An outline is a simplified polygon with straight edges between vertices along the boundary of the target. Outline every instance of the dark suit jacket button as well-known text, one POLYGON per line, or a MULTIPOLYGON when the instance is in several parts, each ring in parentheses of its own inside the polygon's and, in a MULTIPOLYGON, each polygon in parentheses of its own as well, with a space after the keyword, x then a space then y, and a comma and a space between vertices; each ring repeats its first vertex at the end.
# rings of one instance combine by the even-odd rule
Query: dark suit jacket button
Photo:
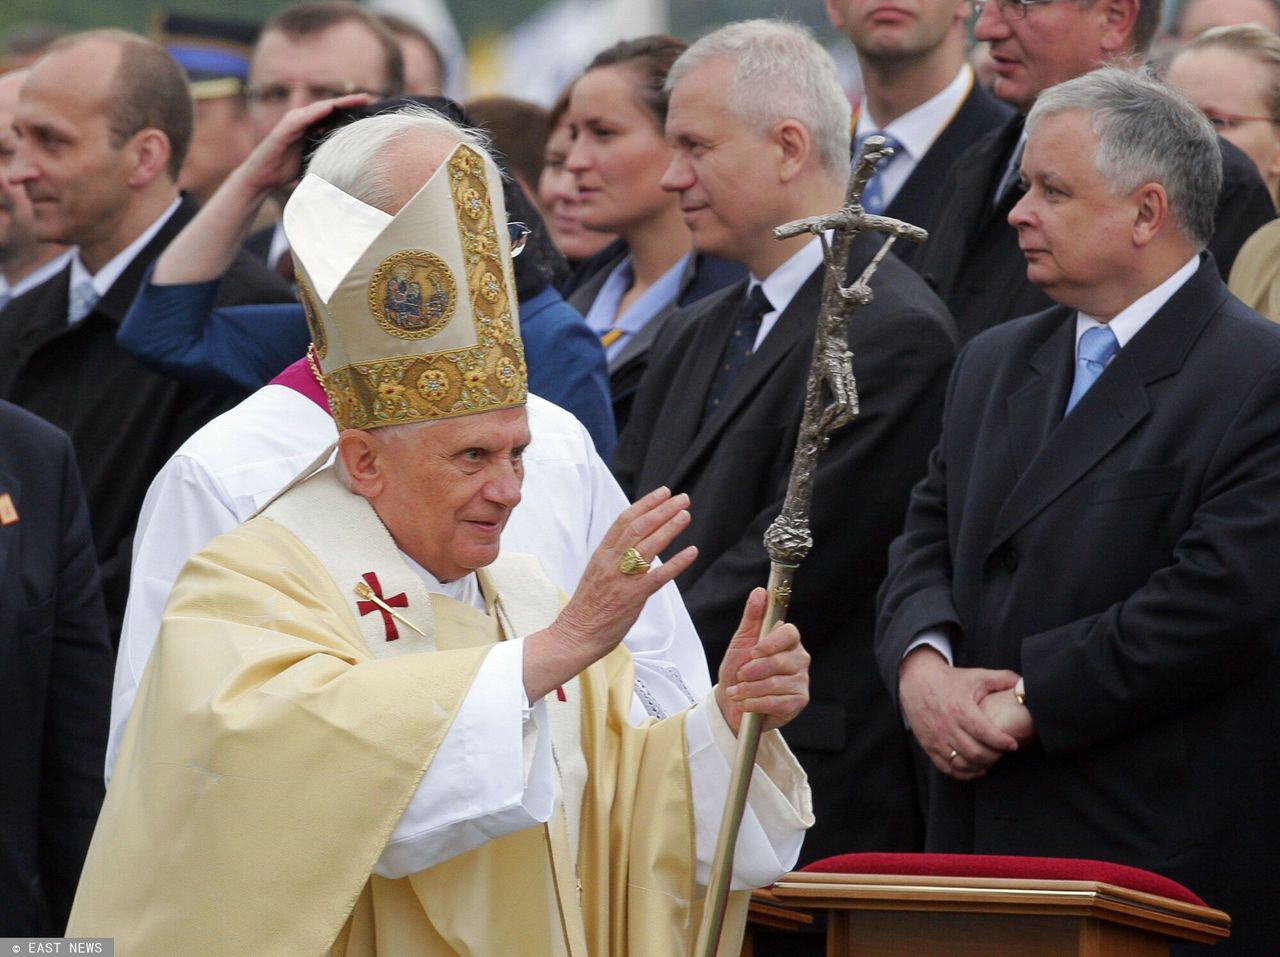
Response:
POLYGON ((1011 573, 1017 570, 1019 562, 1017 552, 1010 547, 1002 550, 1000 558, 1002 566, 1006 571, 1011 573))

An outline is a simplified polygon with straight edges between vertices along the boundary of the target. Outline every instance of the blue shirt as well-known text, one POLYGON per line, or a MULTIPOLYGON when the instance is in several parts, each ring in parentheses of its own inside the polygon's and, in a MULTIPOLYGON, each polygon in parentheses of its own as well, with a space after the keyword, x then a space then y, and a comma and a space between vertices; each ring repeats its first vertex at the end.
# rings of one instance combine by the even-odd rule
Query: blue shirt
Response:
POLYGON ((612 271, 600 289, 586 315, 587 325, 600 337, 614 328, 622 332, 606 349, 607 358, 612 361, 638 331, 677 297, 682 279, 692 254, 688 253, 682 257, 628 307, 624 313, 618 315, 619 303, 635 279, 631 255, 624 257, 612 271))

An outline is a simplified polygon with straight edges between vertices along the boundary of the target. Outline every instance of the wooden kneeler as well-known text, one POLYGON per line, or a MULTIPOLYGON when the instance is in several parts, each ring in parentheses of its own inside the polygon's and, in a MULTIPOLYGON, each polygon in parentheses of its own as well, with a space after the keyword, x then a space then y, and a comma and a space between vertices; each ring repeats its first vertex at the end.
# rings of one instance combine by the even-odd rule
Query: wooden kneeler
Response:
POLYGON ((816 862, 779 880, 764 896, 782 905, 825 912, 828 917, 827 957, 1128 957, 1166 957, 1174 939, 1211 943, 1230 935, 1230 916, 1209 906, 1184 886, 1154 873, 1126 866, 1091 860, 970 855, 868 853, 843 855, 816 862))

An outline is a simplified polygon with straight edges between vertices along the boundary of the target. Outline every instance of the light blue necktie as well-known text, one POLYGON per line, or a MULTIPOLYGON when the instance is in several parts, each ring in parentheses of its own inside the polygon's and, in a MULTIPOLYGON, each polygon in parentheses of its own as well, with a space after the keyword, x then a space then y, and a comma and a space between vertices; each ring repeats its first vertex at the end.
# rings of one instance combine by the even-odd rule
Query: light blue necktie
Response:
POLYGON ((83 279, 72 289, 69 296, 68 317, 68 325, 74 325, 79 322, 92 311, 100 298, 90 279, 83 279))
POLYGON ((882 131, 874 131, 858 138, 854 158, 861 157, 863 144, 870 135, 879 135, 885 139, 885 145, 894 150, 894 154, 881 162, 865 186, 862 196, 862 207, 867 213, 881 214, 887 205, 883 182, 883 174, 902 152, 902 145, 895 137, 882 131))
POLYGON ((1103 372, 1107 363, 1120 347, 1115 335, 1107 325, 1089 328, 1080 338, 1074 383, 1066 407, 1067 415, 1103 372))

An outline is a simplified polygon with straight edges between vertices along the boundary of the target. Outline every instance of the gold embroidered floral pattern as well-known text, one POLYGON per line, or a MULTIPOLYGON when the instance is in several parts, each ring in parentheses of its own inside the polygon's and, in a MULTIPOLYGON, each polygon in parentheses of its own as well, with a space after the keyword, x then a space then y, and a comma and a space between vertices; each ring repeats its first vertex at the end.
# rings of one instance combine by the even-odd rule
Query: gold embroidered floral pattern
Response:
MULTIPOLYGON (((495 410, 524 404, 527 396, 527 366, 515 322, 514 286, 503 254, 505 231, 499 236, 483 158, 469 147, 459 146, 448 163, 448 175, 464 262, 465 292, 428 276, 433 291, 447 288, 451 296, 449 310, 452 315, 456 296, 466 295, 472 310, 476 341, 474 346, 422 355, 395 356, 371 362, 355 363, 327 374, 327 390, 340 428, 368 428, 495 410)), ((415 328, 426 311, 420 304, 429 294, 422 278, 431 254, 421 250, 407 250, 383 260, 369 286, 369 300, 374 319, 391 334, 404 339, 425 339, 448 323, 428 321, 429 332, 415 328), (399 289, 410 303, 400 312, 387 307, 398 302, 386 285, 392 282, 419 282, 422 296, 415 298, 406 287, 399 289)), ((449 267, 440 260, 440 270, 447 276, 449 267)))
POLYGON ((485 210, 484 206, 476 190, 470 189, 464 193, 463 198, 462 207, 469 216, 473 219, 478 219, 484 214, 485 210))
POLYGON ((419 376, 417 383, 417 391, 424 398, 430 400, 437 400, 445 394, 449 387, 449 378, 444 372, 438 369, 432 369, 419 376))

